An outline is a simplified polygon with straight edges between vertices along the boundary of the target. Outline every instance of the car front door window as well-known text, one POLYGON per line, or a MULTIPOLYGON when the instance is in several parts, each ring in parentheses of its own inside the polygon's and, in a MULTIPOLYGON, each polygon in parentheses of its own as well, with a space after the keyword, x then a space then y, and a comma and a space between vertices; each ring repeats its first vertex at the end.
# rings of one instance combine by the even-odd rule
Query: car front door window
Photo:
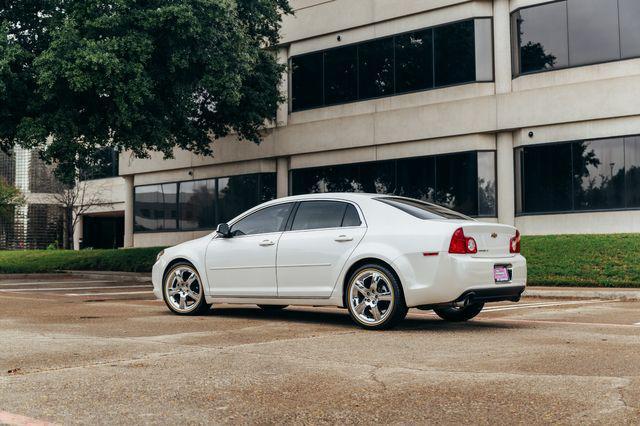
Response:
POLYGON ((231 228, 231 233, 234 237, 237 236, 262 234, 282 231, 288 218, 293 203, 287 203, 264 208, 236 222, 231 228))

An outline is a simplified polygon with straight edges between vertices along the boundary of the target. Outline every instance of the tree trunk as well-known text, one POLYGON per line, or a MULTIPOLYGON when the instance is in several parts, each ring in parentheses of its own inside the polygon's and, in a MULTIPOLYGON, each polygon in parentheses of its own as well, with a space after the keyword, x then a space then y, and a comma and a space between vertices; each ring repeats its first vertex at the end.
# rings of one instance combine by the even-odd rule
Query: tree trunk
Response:
POLYGON ((64 214, 63 233, 63 249, 67 250, 72 249, 73 241, 73 232, 72 213, 73 215, 72 209, 65 208, 64 214))

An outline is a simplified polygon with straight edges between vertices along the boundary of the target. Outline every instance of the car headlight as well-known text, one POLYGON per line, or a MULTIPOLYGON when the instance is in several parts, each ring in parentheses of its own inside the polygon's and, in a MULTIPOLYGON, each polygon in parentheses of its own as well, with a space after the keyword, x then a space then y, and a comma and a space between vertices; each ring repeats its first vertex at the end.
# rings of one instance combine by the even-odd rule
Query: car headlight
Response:
POLYGON ((157 254, 156 258, 156 262, 159 261, 159 260, 162 256, 164 254, 164 250, 162 250, 157 254))

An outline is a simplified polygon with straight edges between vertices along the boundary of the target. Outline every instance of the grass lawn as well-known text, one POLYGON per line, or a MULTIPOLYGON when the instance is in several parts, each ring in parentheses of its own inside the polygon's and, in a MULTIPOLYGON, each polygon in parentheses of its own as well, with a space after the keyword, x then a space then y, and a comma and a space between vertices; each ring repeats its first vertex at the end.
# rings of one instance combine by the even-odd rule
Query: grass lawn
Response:
MULTIPOLYGON (((537 236, 522 237, 522 253, 528 259, 529 285, 566 286, 640 287, 640 234, 617 234, 613 235, 583 235, 537 236)), ((161 248, 141 248, 137 249, 68 251, 58 250, 18 251, 0 251, 0 273, 22 273, 51 272, 59 270, 95 270, 141 272, 149 272, 161 248)))
POLYGON ((635 287, 640 287, 640 234, 610 234, 608 235, 571 235, 549 236, 531 236, 522 238, 522 253, 527 259, 530 285, 569 286, 635 287))
POLYGON ((0 274, 7 273, 44 273, 62 270, 120 271, 133 272, 150 272, 160 248, 135 248, 131 249, 105 250, 83 250, 79 251, 65 250, 34 250, 12 251, 0 251, 0 274))

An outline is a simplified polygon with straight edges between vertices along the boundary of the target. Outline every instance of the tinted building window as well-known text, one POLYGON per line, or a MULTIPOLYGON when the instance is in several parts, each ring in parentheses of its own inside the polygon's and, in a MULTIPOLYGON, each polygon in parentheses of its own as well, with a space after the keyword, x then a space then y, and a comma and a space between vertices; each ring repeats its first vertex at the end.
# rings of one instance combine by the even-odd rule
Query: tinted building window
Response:
POLYGON ((394 191, 395 177, 395 171, 394 162, 389 161, 375 163, 375 168, 369 164, 361 164, 341 165, 309 169, 305 169, 305 174, 297 174, 298 179, 293 180, 292 189, 294 194, 330 192, 355 192, 386 193, 394 191))
POLYGON ((523 204, 524 211, 529 212, 565 211, 572 209, 572 190, 571 146, 567 144, 532 147, 526 147, 521 150, 523 204))
POLYGON ((359 83, 359 98, 363 99, 383 96, 393 94, 394 89, 393 84, 394 80, 393 75, 393 63, 394 51, 393 38, 388 38, 366 43, 359 45, 358 49, 359 83))
POLYGON ((168 184, 139 186, 135 188, 135 220, 134 231, 148 231, 214 229, 218 223, 229 220, 241 213, 265 201, 275 198, 276 186, 275 173, 263 173, 168 184))
POLYGON ((574 208, 578 210, 588 210, 612 208, 619 208, 624 206, 624 180, 625 176, 623 139, 609 139, 605 140, 579 142, 572 144, 573 154, 574 192, 574 208))
POLYGON ((299 56, 292 58, 292 108, 295 110, 317 107, 323 104, 323 53, 314 53, 307 55, 299 56))
POLYGON ((324 56, 325 90, 325 104, 332 104, 352 101, 357 99, 357 83, 358 79, 357 72, 357 46, 347 46, 347 47, 330 50, 325 52, 324 56))
POLYGON ((181 182, 180 184, 179 203, 179 227, 184 230, 197 229, 208 229, 216 227, 215 202, 215 179, 181 182))
POLYGON ((429 29, 427 30, 401 35, 395 37, 395 59, 396 89, 397 93, 401 93, 426 89, 434 87, 433 76, 433 30, 429 29))
POLYGON ((569 59, 567 29, 567 12, 566 1, 556 3, 552 3, 520 10, 512 15, 512 23, 515 27, 514 31, 516 37, 517 49, 513 56, 519 63, 519 69, 515 73, 524 73, 548 69, 560 68, 568 66, 569 59))
POLYGON ((477 181, 478 185, 478 216, 493 216, 497 210, 496 195, 496 181, 495 154, 492 152, 478 152, 477 157, 478 177, 477 181))
POLYGON ((300 230, 319 229, 340 227, 346 210, 347 204, 342 202, 322 201, 311 201, 307 202, 302 202, 297 209, 291 228, 293 230, 300 230))
POLYGON ((475 80, 475 66, 474 21, 467 21, 439 27, 434 29, 434 51, 435 73, 435 86, 443 86, 473 81, 475 80))
POLYGON ((293 170, 291 174, 292 190, 293 195, 318 192, 364 192, 386 194, 393 194, 435 202, 472 216, 496 216, 495 195, 495 152, 472 152, 457 154, 376 162, 293 170))
POLYGON ((433 88, 476 81, 477 70, 482 81, 491 80, 493 72, 491 19, 479 18, 418 31, 295 57, 291 61, 292 111, 309 108, 433 88))
POLYGON ((514 74, 599 63, 633 57, 640 56, 640 3, 635 0, 567 0, 524 8, 512 14, 512 29, 514 49, 514 74))
POLYGON ((175 230, 177 227, 177 183, 165 184, 140 186, 135 188, 135 204, 134 208, 135 220, 135 230, 140 231, 154 231, 175 230))
POLYGON ((616 59, 620 59, 620 45, 617 0, 568 0, 569 38, 569 63, 573 66, 607 61, 616 59))
POLYGON ((639 136, 625 138, 625 167, 626 177, 625 181, 626 191, 626 207, 640 207, 640 136, 639 136))
POLYGON ((463 212, 472 212, 476 215, 479 214, 478 210, 477 155, 474 151, 470 153, 456 154, 440 156, 436 158, 436 196, 435 200, 436 204, 441 205, 456 211, 463 212))
POLYGON ((559 212, 601 210, 640 207, 640 139, 636 137, 627 137, 573 142, 560 144, 524 147, 517 150, 516 168, 517 172, 516 193, 517 199, 516 204, 518 213, 559 212))
POLYGON ((415 198, 424 201, 435 202, 435 198, 436 188, 435 184, 436 178, 436 169, 435 165, 436 157, 424 157, 422 158, 415 158, 398 160, 397 175, 397 195, 415 198))
POLYGON ((619 0, 619 4, 620 10, 619 14, 622 57, 627 58, 640 56, 640 1, 636 0, 619 0))

